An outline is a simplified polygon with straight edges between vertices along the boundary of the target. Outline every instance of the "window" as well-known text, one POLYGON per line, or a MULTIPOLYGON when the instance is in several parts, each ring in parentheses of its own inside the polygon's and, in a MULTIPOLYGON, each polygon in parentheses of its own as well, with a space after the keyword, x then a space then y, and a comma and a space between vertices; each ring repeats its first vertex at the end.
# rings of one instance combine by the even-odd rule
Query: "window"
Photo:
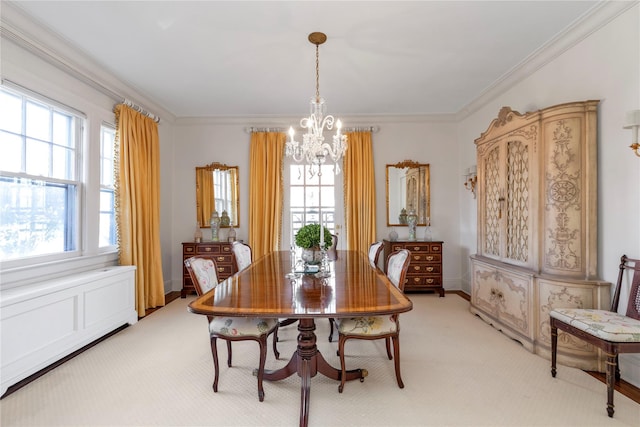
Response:
POLYGON ((104 124, 101 126, 100 165, 101 169, 100 178, 100 205, 99 238, 99 246, 102 247, 116 245, 116 239, 114 191, 114 152, 115 130, 113 126, 104 124))
POLYGON ((310 177, 308 165, 290 164, 289 169, 289 215, 291 227, 291 236, 294 236, 301 227, 309 223, 319 223, 321 215, 324 225, 333 235, 336 231, 336 203, 335 184, 336 176, 332 165, 322 165, 321 170, 321 176, 315 175, 310 177))
POLYGON ((0 92, 0 190, 0 261, 40 255, 69 252, 78 250, 80 192, 79 169, 79 150, 83 120, 82 118, 61 108, 1 87, 0 92))

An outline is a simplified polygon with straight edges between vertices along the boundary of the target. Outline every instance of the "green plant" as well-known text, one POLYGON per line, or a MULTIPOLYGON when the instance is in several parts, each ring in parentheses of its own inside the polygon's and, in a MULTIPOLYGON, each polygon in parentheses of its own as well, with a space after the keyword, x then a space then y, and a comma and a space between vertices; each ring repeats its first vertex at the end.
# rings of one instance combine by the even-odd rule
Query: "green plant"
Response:
MULTIPOLYGON (((301 248, 308 249, 315 247, 320 247, 320 225, 316 223, 312 223, 304 226, 295 234, 295 244, 301 248)), ((331 234, 327 228, 323 226, 324 232, 324 249, 327 249, 331 246, 332 238, 331 234)))

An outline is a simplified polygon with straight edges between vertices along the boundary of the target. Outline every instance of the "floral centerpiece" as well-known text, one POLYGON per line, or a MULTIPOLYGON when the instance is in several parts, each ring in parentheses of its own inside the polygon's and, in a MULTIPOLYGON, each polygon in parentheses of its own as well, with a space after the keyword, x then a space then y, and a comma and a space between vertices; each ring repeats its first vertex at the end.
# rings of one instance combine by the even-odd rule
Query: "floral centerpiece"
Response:
MULTIPOLYGON (((322 254, 320 246, 320 224, 312 223, 304 226, 295 234, 295 244, 303 249, 302 258, 307 264, 319 264, 322 260, 322 254)), ((322 227, 324 232, 324 242, 323 249, 328 249, 332 243, 332 235, 326 227, 322 227)))

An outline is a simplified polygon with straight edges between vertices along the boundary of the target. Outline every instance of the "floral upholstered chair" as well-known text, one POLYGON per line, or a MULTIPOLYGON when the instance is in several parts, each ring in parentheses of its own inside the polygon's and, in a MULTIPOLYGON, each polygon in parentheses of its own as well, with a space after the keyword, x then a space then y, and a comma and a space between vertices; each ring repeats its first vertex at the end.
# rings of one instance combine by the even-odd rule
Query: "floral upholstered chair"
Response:
POLYGON ((573 335, 602 350, 606 356, 607 412, 609 417, 613 417, 614 409, 613 399, 615 383, 620 380, 620 372, 618 362, 618 353, 640 353, 640 260, 629 258, 625 254, 621 258, 617 282, 610 311, 604 310, 572 308, 555 308, 550 313, 551 343, 551 375, 556 378, 558 329, 565 333, 573 335), (625 270, 634 272, 629 286, 625 286, 630 282, 623 280, 625 270), (628 295, 626 306, 618 307, 621 295, 628 295))
POLYGON ((236 267, 236 271, 242 271, 250 265, 252 261, 252 251, 250 246, 246 244, 236 241, 232 242, 232 250, 234 257, 236 267))
MULTIPOLYGON (((259 342, 260 354, 258 372, 258 393, 260 402, 264 400, 263 380, 267 349, 267 336, 277 331, 278 325, 277 319, 267 319, 244 317, 232 317, 208 316, 211 349, 214 363, 214 377, 213 388, 214 392, 218 392, 219 367, 217 349, 217 338, 224 339, 227 343, 228 356, 227 365, 232 367, 232 356, 231 341, 252 340, 259 342)), ((214 260, 209 258, 196 256, 184 261, 186 267, 198 295, 202 295, 216 287, 218 283, 217 276, 217 268, 214 260)), ((276 346, 276 340, 274 335, 273 349, 276 359, 280 358, 276 346)))
POLYGON ((378 268, 378 260, 381 253, 383 249, 383 243, 382 241, 378 241, 371 244, 369 248, 368 254, 369 260, 373 268, 378 268))
MULTIPOLYGON (((389 360, 395 359, 395 370, 398 387, 404 388, 400 370, 400 360, 399 337, 400 328, 398 314, 388 316, 378 316, 347 318, 336 318, 337 327, 339 334, 338 352, 340 357, 341 371, 341 383, 339 387, 339 392, 343 391, 346 378, 346 371, 344 345, 348 339, 365 339, 369 340, 384 339, 389 360), (394 353, 392 357, 390 345, 393 339, 394 353)), ((402 291, 404 287, 405 277, 410 261, 410 252, 404 248, 389 255, 386 265, 387 278, 402 291)))

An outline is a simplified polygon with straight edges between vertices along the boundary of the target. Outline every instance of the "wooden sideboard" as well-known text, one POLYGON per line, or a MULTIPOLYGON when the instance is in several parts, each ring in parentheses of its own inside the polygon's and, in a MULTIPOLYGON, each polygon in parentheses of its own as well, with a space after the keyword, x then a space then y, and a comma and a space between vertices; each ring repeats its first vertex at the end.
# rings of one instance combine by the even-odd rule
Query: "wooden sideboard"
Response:
POLYGON ((442 276, 442 241, 426 241, 422 240, 410 241, 407 240, 391 241, 385 239, 384 244, 385 260, 393 252, 400 249, 406 249, 410 251, 411 255, 411 259, 406 276, 404 290, 405 292, 428 291, 437 291, 441 297, 444 297, 444 292, 442 276))
POLYGON ((190 242, 183 242, 183 286, 181 292, 181 298, 185 298, 188 293, 195 293, 195 289, 184 264, 184 260, 196 255, 203 256, 208 256, 216 261, 218 280, 221 281, 231 276, 234 272, 234 267, 233 256, 231 248, 231 243, 225 242, 204 241, 200 243, 190 242))

